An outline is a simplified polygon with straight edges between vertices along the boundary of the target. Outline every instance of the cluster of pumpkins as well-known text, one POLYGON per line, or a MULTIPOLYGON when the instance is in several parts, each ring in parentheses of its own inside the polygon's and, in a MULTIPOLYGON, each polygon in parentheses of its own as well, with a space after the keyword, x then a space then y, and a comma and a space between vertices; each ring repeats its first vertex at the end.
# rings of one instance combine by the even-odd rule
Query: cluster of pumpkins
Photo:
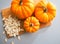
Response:
POLYGON ((13 0, 11 4, 11 10, 17 18, 22 19, 22 20, 25 19, 24 23, 24 27, 27 32, 36 32, 40 27, 40 23, 47 23, 53 20, 56 15, 56 9, 54 5, 50 2, 47 2, 43 0, 44 1, 40 1, 36 4, 35 5, 36 1, 34 3, 34 0, 13 0))

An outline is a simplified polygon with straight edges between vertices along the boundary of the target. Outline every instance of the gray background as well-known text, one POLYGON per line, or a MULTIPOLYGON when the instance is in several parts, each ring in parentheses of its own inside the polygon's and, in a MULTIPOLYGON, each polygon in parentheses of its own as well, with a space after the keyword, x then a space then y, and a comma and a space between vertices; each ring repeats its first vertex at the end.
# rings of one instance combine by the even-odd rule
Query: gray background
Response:
MULTIPOLYGON (((0 13, 0 44, 10 44, 11 41, 14 41, 15 43, 16 44, 60 44, 60 1, 58 0, 48 0, 52 2, 56 5, 57 11, 57 13, 55 19, 53 21, 51 26, 44 28, 35 33, 29 34, 30 33, 26 33, 22 35, 21 36, 21 40, 20 41, 16 38, 12 38, 8 39, 8 42, 6 43, 4 43, 4 38, 6 38, 6 36, 2 34, 3 30, 3 26, 1 25, 3 25, 2 21, 2 17, 0 13)), ((4 8, 11 6, 10 5, 11 0, 0 0, 0 10, 4 8)))

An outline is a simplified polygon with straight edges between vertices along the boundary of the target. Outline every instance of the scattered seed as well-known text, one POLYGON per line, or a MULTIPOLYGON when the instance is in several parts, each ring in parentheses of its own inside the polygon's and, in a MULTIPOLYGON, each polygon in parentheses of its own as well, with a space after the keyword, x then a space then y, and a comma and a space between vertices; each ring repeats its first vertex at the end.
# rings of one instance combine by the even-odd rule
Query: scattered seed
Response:
POLYGON ((21 40, 20 36, 18 36, 18 40, 21 40))
POLYGON ((7 38, 5 38, 5 42, 7 42, 7 38))
POLYGON ((13 34, 14 37, 16 37, 16 34, 13 34))
POLYGON ((6 18, 1 19, 4 21, 5 19, 6 18))
POLYGON ((13 40, 11 43, 12 44, 14 44, 13 40))
POLYGON ((3 31, 3 34, 5 34, 5 31, 3 31))

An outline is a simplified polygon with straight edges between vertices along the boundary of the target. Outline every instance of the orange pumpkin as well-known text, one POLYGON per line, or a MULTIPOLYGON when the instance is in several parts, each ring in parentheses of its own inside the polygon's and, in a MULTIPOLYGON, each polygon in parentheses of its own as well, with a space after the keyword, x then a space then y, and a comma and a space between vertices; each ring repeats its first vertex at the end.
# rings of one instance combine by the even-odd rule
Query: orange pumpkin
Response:
POLYGON ((24 19, 30 16, 31 16, 34 11, 35 6, 34 5, 34 1, 32 0, 13 0, 11 4, 11 10, 13 14, 14 12, 14 15, 18 17, 20 19, 24 19))
POLYGON ((28 32, 37 32, 35 31, 39 30, 40 26, 39 20, 32 16, 33 17, 28 17, 24 22, 24 27, 27 33, 28 32))
POLYGON ((35 16, 40 22, 45 23, 52 21, 56 15, 56 9, 54 5, 50 2, 48 2, 48 3, 44 1, 40 1, 37 5, 35 9, 35 16))

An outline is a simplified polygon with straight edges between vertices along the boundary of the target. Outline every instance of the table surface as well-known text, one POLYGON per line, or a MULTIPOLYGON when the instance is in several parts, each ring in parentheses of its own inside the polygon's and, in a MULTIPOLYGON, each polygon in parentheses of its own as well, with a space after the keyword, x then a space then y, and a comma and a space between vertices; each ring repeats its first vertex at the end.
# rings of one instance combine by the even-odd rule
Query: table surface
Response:
MULTIPOLYGON (((4 29, 3 28, 2 15, 0 13, 0 44, 10 44, 11 41, 14 41, 15 43, 15 44, 19 43, 17 44, 60 44, 60 1, 58 0, 48 0, 50 1, 55 4, 55 5, 57 9, 56 17, 55 18, 52 22, 52 25, 48 27, 42 29, 41 28, 38 32, 34 33, 29 34, 31 33, 26 33, 22 35, 21 34, 21 38, 20 42, 17 38, 16 36, 16 38, 12 38, 8 39, 7 43, 4 43, 4 38, 6 38, 5 33, 4 35, 2 34, 4 29)), ((4 9, 5 8, 10 7, 11 0, 0 0, 0 10, 4 9)))

